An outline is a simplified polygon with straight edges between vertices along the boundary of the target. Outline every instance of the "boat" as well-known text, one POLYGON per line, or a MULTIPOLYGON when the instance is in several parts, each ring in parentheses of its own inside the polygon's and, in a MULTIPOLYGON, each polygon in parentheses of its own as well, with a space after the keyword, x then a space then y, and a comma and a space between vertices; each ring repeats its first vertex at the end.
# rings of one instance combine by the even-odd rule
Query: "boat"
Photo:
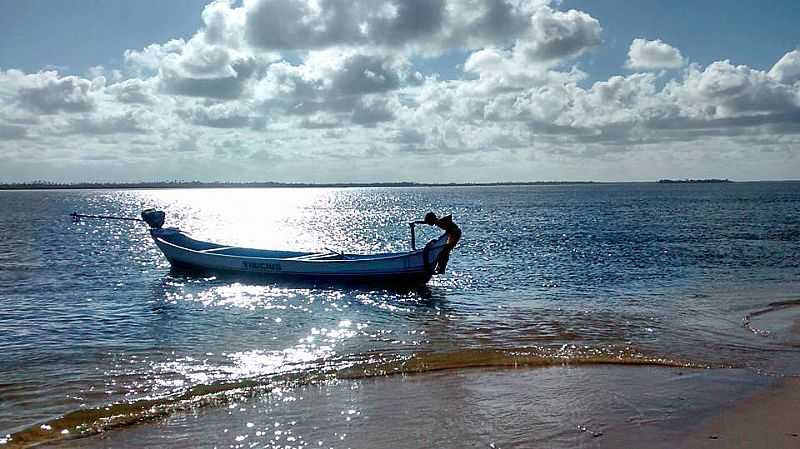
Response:
POLYGON ((272 277, 291 278, 319 281, 383 283, 406 285, 423 285, 432 278, 437 260, 447 246, 448 233, 429 241, 422 249, 416 249, 414 227, 411 223, 411 251, 371 254, 347 254, 328 250, 321 252, 308 252, 254 249, 196 240, 177 228, 164 228, 164 212, 150 209, 142 212, 142 218, 150 227, 149 231, 155 243, 173 267, 178 270, 247 273, 272 277))

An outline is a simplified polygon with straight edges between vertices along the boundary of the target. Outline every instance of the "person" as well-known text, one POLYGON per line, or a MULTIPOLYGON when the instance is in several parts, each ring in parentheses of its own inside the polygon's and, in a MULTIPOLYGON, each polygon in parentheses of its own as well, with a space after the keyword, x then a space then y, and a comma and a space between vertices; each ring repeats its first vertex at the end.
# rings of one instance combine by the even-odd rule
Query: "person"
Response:
POLYGON ((424 221, 415 223, 426 224, 432 226, 436 226, 444 230, 448 237, 447 243, 437 259, 434 273, 441 274, 445 272, 451 251, 456 245, 461 238, 462 232, 458 226, 452 221, 452 215, 448 215, 437 219, 436 213, 430 212, 425 215, 424 221))

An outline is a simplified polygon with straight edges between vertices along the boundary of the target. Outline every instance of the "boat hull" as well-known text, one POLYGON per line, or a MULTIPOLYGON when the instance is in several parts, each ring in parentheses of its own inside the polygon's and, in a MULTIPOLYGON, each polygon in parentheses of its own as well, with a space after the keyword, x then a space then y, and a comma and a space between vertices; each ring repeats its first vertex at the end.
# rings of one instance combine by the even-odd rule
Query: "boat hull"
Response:
POLYGON ((425 284, 431 279, 436 259, 445 247, 446 235, 432 241, 423 249, 408 252, 376 254, 372 255, 342 254, 332 252, 322 253, 262 250, 227 246, 193 239, 176 229, 151 229, 151 234, 156 244, 176 270, 195 272, 243 273, 262 277, 293 279, 306 281, 411 285, 425 284))

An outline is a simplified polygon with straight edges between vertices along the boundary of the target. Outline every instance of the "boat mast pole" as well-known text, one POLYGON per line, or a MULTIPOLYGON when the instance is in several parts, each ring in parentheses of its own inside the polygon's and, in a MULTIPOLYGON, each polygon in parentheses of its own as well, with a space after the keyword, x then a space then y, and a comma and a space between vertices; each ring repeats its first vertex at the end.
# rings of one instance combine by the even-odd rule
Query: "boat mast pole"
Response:
POLYGON ((411 248, 412 250, 416 250, 415 237, 415 224, 416 223, 413 222, 409 223, 411 236, 411 248))

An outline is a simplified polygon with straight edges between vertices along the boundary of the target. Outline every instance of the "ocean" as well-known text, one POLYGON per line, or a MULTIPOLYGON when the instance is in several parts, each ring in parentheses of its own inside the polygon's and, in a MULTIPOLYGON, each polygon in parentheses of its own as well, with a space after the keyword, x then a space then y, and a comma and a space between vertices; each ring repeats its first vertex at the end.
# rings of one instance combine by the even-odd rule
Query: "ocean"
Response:
MULTIPOLYGON (((749 392, 800 372, 800 187, 796 181, 710 184, 641 183, 468 187, 0 191, 0 449, 45 444, 59 447, 597 447, 648 434, 653 446, 749 392), (69 212, 132 216, 149 207, 164 209, 168 222, 203 240, 258 248, 358 252, 400 251, 409 248, 409 222, 430 211, 452 215, 464 233, 445 273, 421 289, 326 285, 173 272, 140 223, 96 220, 70 221, 69 212)), ((418 225, 417 243, 436 237, 436 230, 418 225)))

